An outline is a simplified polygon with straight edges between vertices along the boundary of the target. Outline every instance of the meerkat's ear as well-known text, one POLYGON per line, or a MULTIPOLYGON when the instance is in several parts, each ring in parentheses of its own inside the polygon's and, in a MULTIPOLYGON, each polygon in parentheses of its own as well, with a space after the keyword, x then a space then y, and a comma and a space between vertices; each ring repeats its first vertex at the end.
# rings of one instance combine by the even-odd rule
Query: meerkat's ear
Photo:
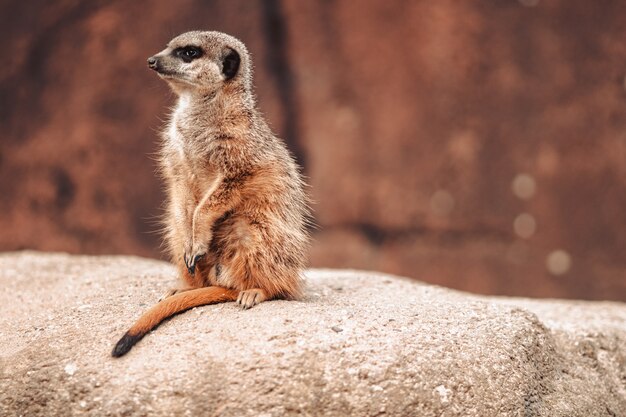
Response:
POLYGON ((227 80, 232 79, 237 73, 240 66, 240 62, 241 60, 239 55, 234 49, 230 49, 226 55, 223 59, 222 66, 222 72, 227 80))

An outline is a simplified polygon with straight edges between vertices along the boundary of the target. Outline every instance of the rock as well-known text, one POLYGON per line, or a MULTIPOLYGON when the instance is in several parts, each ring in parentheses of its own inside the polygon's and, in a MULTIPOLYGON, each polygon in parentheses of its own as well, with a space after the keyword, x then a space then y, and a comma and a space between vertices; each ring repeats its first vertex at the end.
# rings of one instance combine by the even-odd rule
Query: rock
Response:
POLYGON ((309 270, 307 297, 301 301, 271 301, 244 312, 231 303, 196 308, 166 322, 137 345, 127 356, 116 360, 109 355, 114 344, 135 319, 168 288, 175 285, 174 268, 163 262, 133 257, 113 256, 92 257, 25 252, 0 254, 0 415, 48 416, 86 415, 165 416, 169 415, 266 416, 299 415, 326 416, 581 416, 626 416, 626 304, 610 303, 481 297, 377 273, 340 270, 309 270))

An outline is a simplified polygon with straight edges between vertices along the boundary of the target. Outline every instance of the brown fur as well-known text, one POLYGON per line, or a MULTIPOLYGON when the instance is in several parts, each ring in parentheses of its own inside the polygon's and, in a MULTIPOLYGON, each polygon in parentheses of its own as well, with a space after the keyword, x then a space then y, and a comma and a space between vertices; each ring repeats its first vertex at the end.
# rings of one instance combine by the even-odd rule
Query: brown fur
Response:
POLYGON ((165 50, 156 55, 151 65, 180 97, 163 136, 160 163, 168 197, 165 219, 165 241, 172 260, 178 267, 184 286, 169 292, 169 296, 146 312, 117 345, 113 356, 122 356, 146 333, 167 317, 196 306, 226 301, 235 301, 246 309, 263 301, 277 298, 296 299, 302 294, 301 272, 304 267, 309 238, 306 229, 309 211, 303 182, 296 164, 282 142, 271 131, 257 109, 251 87, 251 62, 245 46, 235 38, 218 32, 188 32, 173 39, 165 50), (230 79, 226 77, 224 57, 236 50, 240 58, 240 66, 235 76, 230 79), (176 56, 178 49, 190 45, 202 49, 202 56, 186 63, 176 56))

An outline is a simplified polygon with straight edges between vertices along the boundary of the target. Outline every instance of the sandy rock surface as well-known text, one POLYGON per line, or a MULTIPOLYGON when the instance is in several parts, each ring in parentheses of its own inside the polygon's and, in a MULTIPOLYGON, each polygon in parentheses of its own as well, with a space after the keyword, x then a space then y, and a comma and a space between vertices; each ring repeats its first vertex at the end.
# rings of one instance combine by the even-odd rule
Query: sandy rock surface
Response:
POLYGON ((138 316, 166 290, 176 284, 174 269, 166 263, 133 257, 111 256, 92 257, 25 252, 0 254, 0 416, 58 416, 84 415, 103 416, 277 416, 288 415, 321 416, 614 416, 626 416, 626 304, 480 297, 377 273, 339 270, 312 270, 308 272, 307 298, 300 302, 271 301, 244 312, 231 303, 197 308, 171 319, 141 341, 127 356, 116 360, 109 355, 113 345, 138 316))

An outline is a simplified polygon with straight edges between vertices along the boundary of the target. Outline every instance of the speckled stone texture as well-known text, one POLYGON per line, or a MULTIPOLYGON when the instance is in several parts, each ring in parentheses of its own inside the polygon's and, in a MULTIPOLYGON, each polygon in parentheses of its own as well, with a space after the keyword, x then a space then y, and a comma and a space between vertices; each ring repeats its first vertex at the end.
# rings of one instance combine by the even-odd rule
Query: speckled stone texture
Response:
POLYGON ((73 415, 176 416, 514 416, 626 416, 626 304, 481 297, 377 273, 340 270, 312 270, 307 273, 308 287, 306 298, 300 302, 271 301, 244 312, 231 303, 198 308, 171 319, 141 341, 127 356, 117 360, 109 356, 112 346, 133 321, 167 289, 175 285, 175 270, 164 262, 132 257, 110 256, 93 257, 25 252, 0 254, 0 416, 69 416, 73 415))

